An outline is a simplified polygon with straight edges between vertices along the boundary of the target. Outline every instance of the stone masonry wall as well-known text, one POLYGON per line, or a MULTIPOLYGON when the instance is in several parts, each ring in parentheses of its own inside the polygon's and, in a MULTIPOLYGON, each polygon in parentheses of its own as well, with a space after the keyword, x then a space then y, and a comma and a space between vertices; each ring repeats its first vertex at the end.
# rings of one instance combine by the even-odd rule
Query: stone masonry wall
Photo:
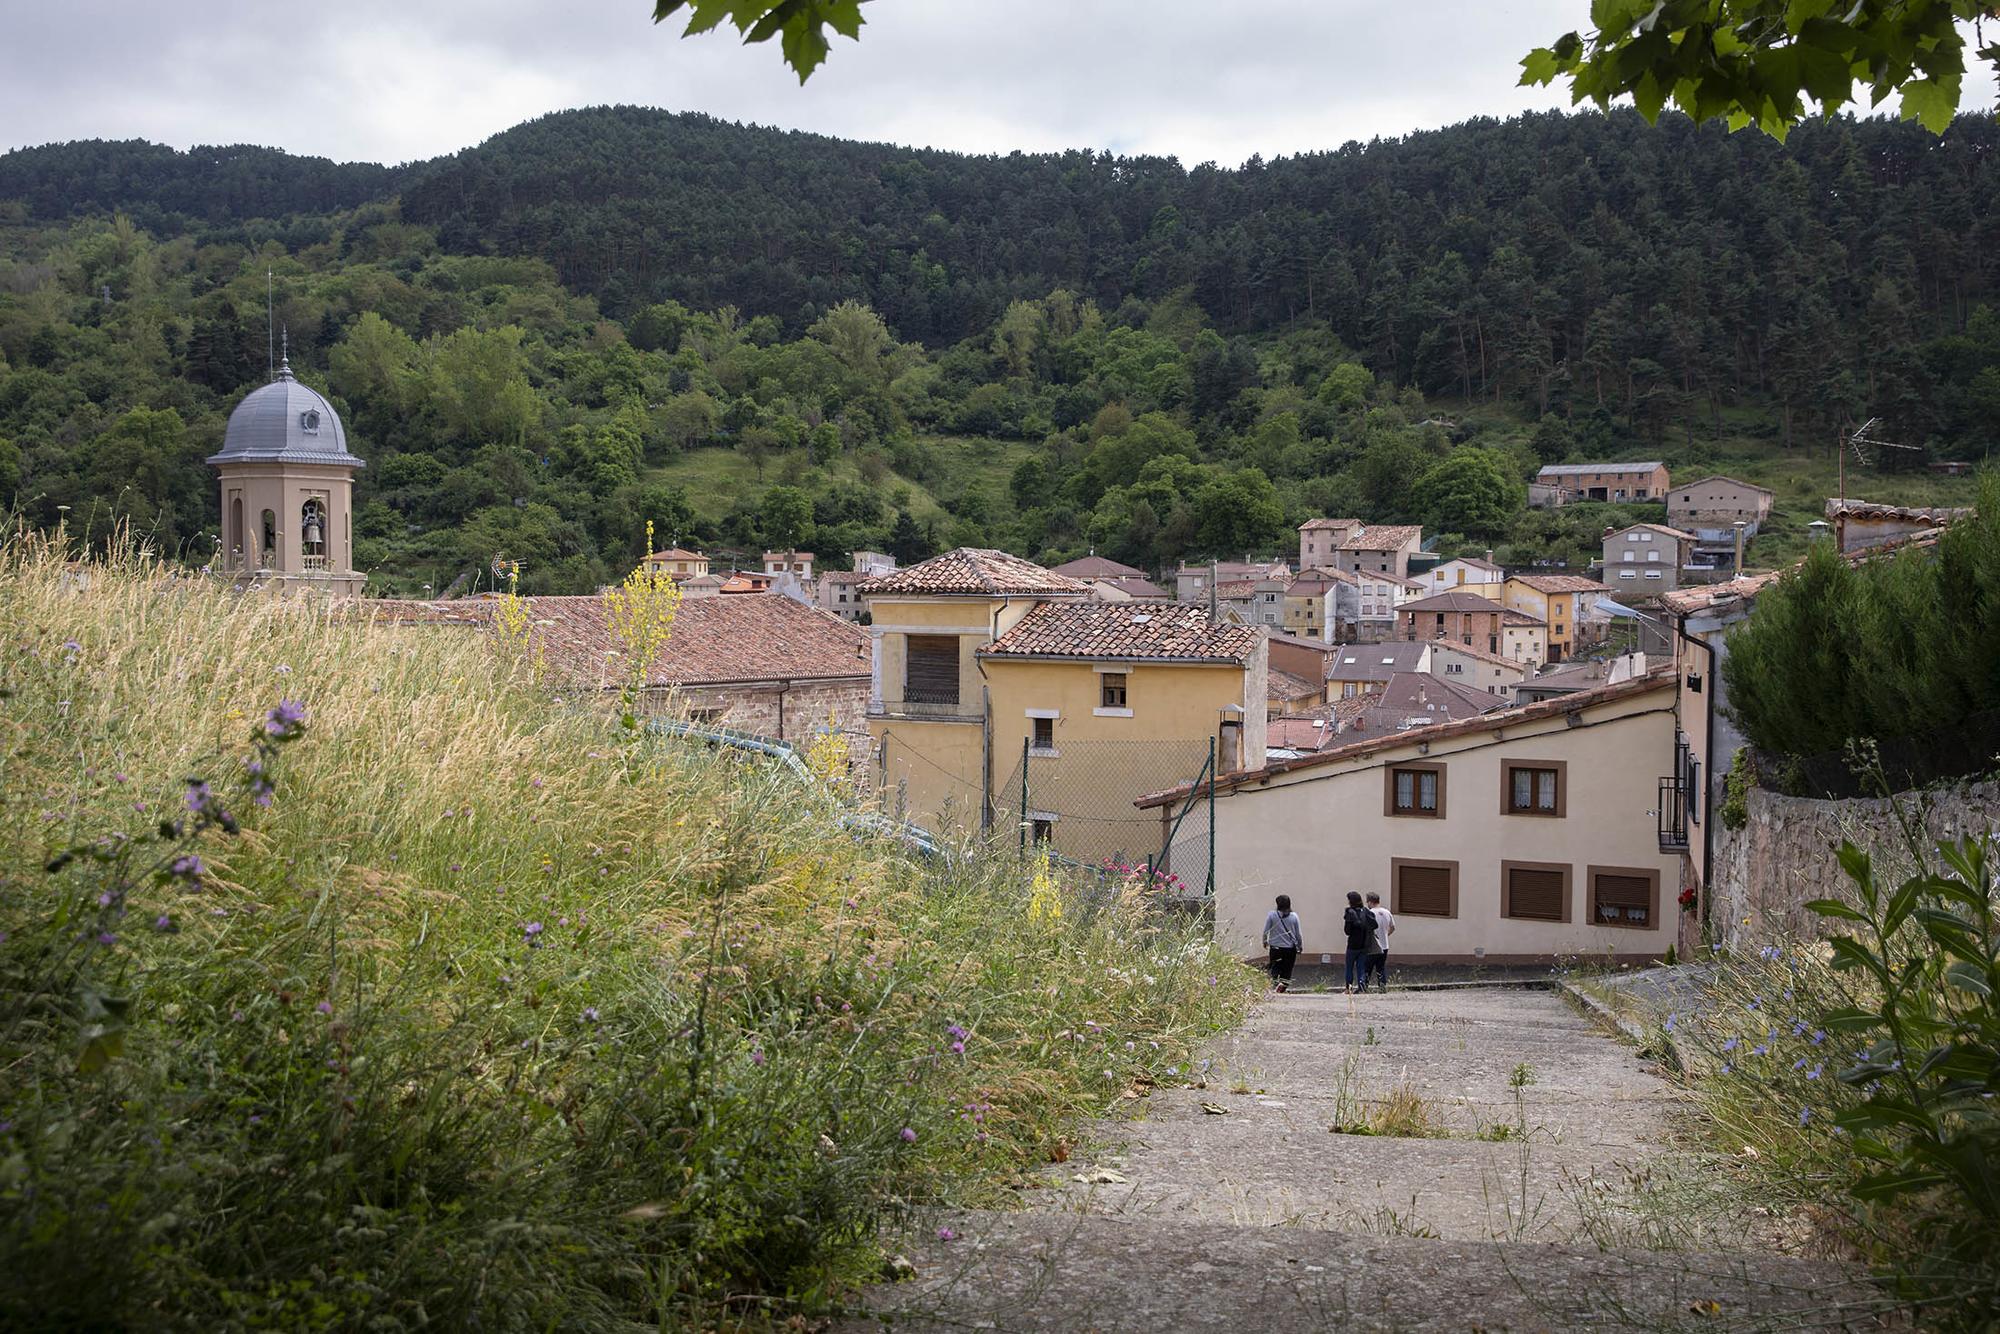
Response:
MULTIPOLYGON (((1843 838, 1895 867, 1907 864, 1906 844, 1887 799, 1819 800, 1789 797, 1754 788, 1748 795, 1748 820, 1742 829, 1730 831, 1716 819, 1710 921, 1716 941, 1732 951, 1748 950, 1776 937, 1821 935, 1822 919, 1804 909, 1807 900, 1844 896, 1848 884, 1835 852, 1843 838)), ((2000 783, 1985 782, 1931 792, 1902 794, 1892 800, 1919 819, 1930 843, 2000 828, 2000 783)))

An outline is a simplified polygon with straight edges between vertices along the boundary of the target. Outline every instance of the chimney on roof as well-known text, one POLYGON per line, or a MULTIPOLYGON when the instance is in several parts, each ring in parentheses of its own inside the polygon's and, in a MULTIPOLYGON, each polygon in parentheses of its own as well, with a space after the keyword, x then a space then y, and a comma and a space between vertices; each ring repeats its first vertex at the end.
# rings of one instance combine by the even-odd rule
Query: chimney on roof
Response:
POLYGON ((1494 564, 1494 553, 1493 549, 1487 549, 1484 553, 1484 561, 1489 564, 1494 564))

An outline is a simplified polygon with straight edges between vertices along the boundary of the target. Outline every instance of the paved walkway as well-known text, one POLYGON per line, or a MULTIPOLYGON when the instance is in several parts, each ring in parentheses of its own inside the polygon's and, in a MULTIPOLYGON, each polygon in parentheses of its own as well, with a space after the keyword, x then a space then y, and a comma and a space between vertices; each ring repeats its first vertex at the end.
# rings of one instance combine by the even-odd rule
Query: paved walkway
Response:
POLYGON ((954 1213, 929 1224, 910 1252, 915 1279, 871 1293, 871 1304, 901 1328, 1075 1331, 1646 1328, 1823 1328, 1864 1321, 1873 1305, 1868 1289, 1834 1264, 1786 1256, 1769 1221, 1730 1196, 1720 1171, 1673 1146, 1674 1089, 1552 992, 1485 989, 1362 996, 1294 994, 1265 1002, 1242 1028, 1210 1044, 1200 1086, 1156 1090, 1136 1120, 1099 1126, 1099 1147, 1050 1172, 1021 1213, 954 1213), (948 1243, 928 1239, 940 1224, 960 1234, 948 1243))

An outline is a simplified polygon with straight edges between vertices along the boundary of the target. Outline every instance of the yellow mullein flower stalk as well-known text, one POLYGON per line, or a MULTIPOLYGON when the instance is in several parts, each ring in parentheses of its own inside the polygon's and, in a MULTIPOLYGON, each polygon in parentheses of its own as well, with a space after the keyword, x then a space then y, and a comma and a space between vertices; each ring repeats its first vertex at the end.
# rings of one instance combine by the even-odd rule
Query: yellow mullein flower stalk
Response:
POLYGON ((503 643, 528 660, 532 683, 539 683, 541 675, 541 659, 540 646, 534 642, 531 602, 518 596, 519 561, 505 562, 508 579, 508 590, 501 598, 496 609, 495 628, 503 643))
POLYGON ((835 717, 830 710, 825 726, 815 734, 803 758, 808 771, 826 788, 837 791, 844 786, 848 778, 849 750, 848 743, 838 727, 835 717))
POLYGON ((1062 916, 1060 886, 1053 872, 1047 846, 1038 847, 1027 915, 1031 921, 1053 927, 1060 923, 1062 916))
MULTIPOLYGON (((665 570, 656 570, 644 559, 618 587, 607 590, 603 596, 608 628, 621 647, 625 676, 622 692, 624 711, 630 721, 647 686, 651 665, 669 640, 682 596, 679 586, 665 570)), ((646 549, 649 557, 654 543, 654 524, 649 520, 646 527, 646 549)))

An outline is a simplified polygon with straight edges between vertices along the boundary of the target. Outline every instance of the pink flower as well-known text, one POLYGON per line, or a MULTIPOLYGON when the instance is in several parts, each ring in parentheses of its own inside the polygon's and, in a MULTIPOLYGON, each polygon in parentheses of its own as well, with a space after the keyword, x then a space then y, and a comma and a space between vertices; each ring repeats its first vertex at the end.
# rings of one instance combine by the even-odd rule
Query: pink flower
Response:
POLYGON ((948 1227, 940 1227, 937 1232, 938 1239, 943 1242, 949 1242, 955 1240, 958 1235, 954 1230, 948 1227))

